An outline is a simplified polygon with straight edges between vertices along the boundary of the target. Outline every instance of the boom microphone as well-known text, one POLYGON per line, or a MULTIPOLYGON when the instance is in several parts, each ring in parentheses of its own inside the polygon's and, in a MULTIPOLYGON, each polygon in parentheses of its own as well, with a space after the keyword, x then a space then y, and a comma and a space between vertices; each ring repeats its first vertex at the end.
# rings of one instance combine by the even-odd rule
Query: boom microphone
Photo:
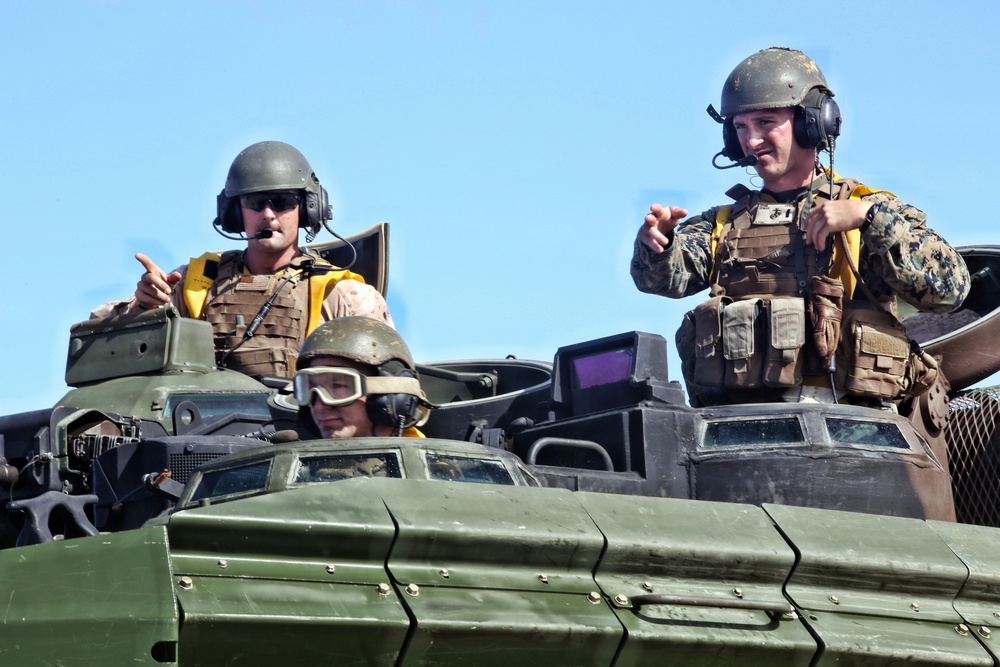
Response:
POLYGON ((748 155, 736 161, 729 165, 721 166, 717 163, 718 158, 724 154, 721 151, 715 155, 712 160, 712 165, 717 169, 726 169, 736 167, 745 167, 754 166, 759 161, 757 156, 753 154, 748 155))
POLYGON ((273 231, 269 228, 263 228, 258 232, 250 238, 257 239, 264 239, 269 238, 273 236, 273 231))

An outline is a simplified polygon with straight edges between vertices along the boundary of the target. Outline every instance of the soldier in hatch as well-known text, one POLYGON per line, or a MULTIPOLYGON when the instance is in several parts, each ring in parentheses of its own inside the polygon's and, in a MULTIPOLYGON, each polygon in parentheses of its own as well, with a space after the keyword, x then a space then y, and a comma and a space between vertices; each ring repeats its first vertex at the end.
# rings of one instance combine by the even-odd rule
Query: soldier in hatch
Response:
POLYGON ((710 299, 687 314, 676 338, 692 406, 787 399, 833 401, 846 395, 853 402, 874 404, 920 393, 934 381, 936 363, 910 341, 895 316, 897 296, 923 311, 942 313, 958 308, 971 288, 969 274, 961 256, 926 224, 925 214, 885 191, 873 189, 833 172, 834 145, 841 126, 840 110, 822 72, 803 52, 783 48, 770 48, 749 56, 734 69, 723 87, 721 114, 709 106, 709 113, 723 125, 724 149, 719 153, 741 166, 753 166, 764 185, 758 192, 737 184, 726 193, 734 203, 716 207, 681 222, 689 212, 679 206, 652 205, 637 235, 630 271, 639 290, 679 299, 710 287, 710 299), (831 156, 829 169, 818 158, 824 149, 831 156))
POLYGON ((300 407, 299 420, 310 435, 331 438, 390 436, 425 437, 415 427, 425 423, 430 405, 421 387, 409 349, 397 332, 389 326, 369 318, 344 317, 322 324, 306 339, 298 358, 298 369, 293 382, 295 398, 300 407))
POLYGON ((252 375, 293 376, 299 348, 307 335, 324 321, 352 315, 373 318, 392 326, 392 320, 382 295, 356 274, 338 268, 298 246, 298 228, 307 228, 307 242, 332 216, 327 195, 305 157, 295 148, 282 142, 268 141, 251 145, 238 155, 230 167, 224 190, 218 196, 215 228, 228 239, 246 239, 246 249, 206 254, 167 274, 142 253, 135 256, 146 268, 131 299, 104 304, 91 314, 91 318, 113 316, 173 304, 183 315, 212 323, 218 363, 223 366, 252 375))

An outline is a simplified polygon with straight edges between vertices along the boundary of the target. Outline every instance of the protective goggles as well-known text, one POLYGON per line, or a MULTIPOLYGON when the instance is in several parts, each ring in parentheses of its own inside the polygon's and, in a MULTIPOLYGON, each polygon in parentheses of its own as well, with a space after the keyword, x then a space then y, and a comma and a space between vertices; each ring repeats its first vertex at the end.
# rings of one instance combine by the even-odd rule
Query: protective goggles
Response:
POLYGON ((331 407, 347 405, 367 394, 367 378, 355 369, 344 367, 331 367, 317 366, 299 370, 293 379, 294 398, 300 406, 310 405, 314 397, 318 397, 320 401, 331 407))
POLYGON ((262 193, 250 194, 240 196, 241 206, 259 213, 268 207, 276 213, 288 211, 293 209, 300 203, 302 198, 299 194, 293 193, 281 193, 266 192, 262 193))

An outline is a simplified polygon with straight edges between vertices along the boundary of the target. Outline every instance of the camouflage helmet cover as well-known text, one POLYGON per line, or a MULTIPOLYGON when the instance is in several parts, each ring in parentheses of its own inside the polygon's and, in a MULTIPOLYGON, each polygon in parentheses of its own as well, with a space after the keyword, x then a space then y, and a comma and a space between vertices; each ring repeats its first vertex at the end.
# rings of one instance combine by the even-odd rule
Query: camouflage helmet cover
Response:
POLYGON ((801 106, 809 92, 815 88, 820 88, 832 97, 833 93, 829 88, 823 74, 814 61, 800 51, 779 47, 773 47, 757 52, 744 60, 731 72, 724 85, 721 98, 721 115, 727 118, 750 111, 801 106))
POLYGON ((318 179, 309 163, 300 151, 286 143, 274 141, 264 141, 252 145, 244 149, 234 160, 228 173, 224 193, 226 197, 231 198, 250 193, 275 190, 305 190, 306 192, 319 194, 321 190, 318 179))
POLYGON ((322 324, 307 337, 301 349, 297 363, 297 371, 306 368, 314 358, 328 356, 344 358, 363 364, 378 367, 391 360, 401 361, 407 369, 415 370, 411 354, 406 344, 398 333, 391 327, 384 323, 374 319, 363 317, 340 317, 322 324))

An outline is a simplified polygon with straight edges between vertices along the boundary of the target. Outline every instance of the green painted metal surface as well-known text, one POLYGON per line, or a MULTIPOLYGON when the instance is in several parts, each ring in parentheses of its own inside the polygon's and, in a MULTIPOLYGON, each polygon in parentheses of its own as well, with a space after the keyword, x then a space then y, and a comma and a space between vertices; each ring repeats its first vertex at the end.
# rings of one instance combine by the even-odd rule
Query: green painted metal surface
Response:
POLYGON ((808 665, 818 650, 817 643, 794 614, 781 589, 794 564, 795 554, 759 507, 719 503, 580 493, 576 494, 608 540, 607 547, 597 571, 597 581, 627 630, 627 638, 616 666, 659 664, 681 665, 808 665))
POLYGON ((803 619, 821 642, 822 652, 818 666, 846 664, 872 666, 897 664, 920 665, 994 665, 993 659, 974 636, 956 631, 963 620, 953 604, 968 576, 968 569, 928 523, 909 519, 766 504, 764 508, 800 555, 786 586, 787 594, 801 611, 803 619))
POLYGON ((605 601, 588 597, 597 590, 592 574, 603 548, 603 538, 573 493, 563 490, 441 482, 383 481, 378 485, 400 531, 389 559, 389 568, 414 619, 414 629, 400 665, 484 665, 542 664, 553 666, 611 665, 624 631, 605 601))
POLYGON ((106 667, 112 665, 153 665, 176 664, 178 613, 173 595, 165 532, 161 526, 109 535, 103 535, 0 551, 0 665, 15 667, 48 666, 73 667, 106 667))
POLYGON ((969 576, 955 601, 955 608, 963 618, 970 633, 976 637, 1000 665, 998 643, 1000 639, 1000 532, 996 528, 939 522, 928 522, 928 526, 940 536, 969 569, 969 576))
POLYGON ((0 665, 154 665, 217 666, 306 665, 624 667, 652 665, 720 665, 783 666, 996 665, 991 639, 1000 610, 1000 554, 993 529, 778 505, 757 506, 439 481, 356 478, 190 508, 170 515, 162 526, 0 551, 0 665))
POLYGON ((183 665, 247 666, 287 664, 394 665, 411 623, 390 584, 384 565, 396 530, 378 492, 367 478, 326 484, 178 512, 170 518, 169 529, 175 585, 182 614, 179 654, 183 665))

